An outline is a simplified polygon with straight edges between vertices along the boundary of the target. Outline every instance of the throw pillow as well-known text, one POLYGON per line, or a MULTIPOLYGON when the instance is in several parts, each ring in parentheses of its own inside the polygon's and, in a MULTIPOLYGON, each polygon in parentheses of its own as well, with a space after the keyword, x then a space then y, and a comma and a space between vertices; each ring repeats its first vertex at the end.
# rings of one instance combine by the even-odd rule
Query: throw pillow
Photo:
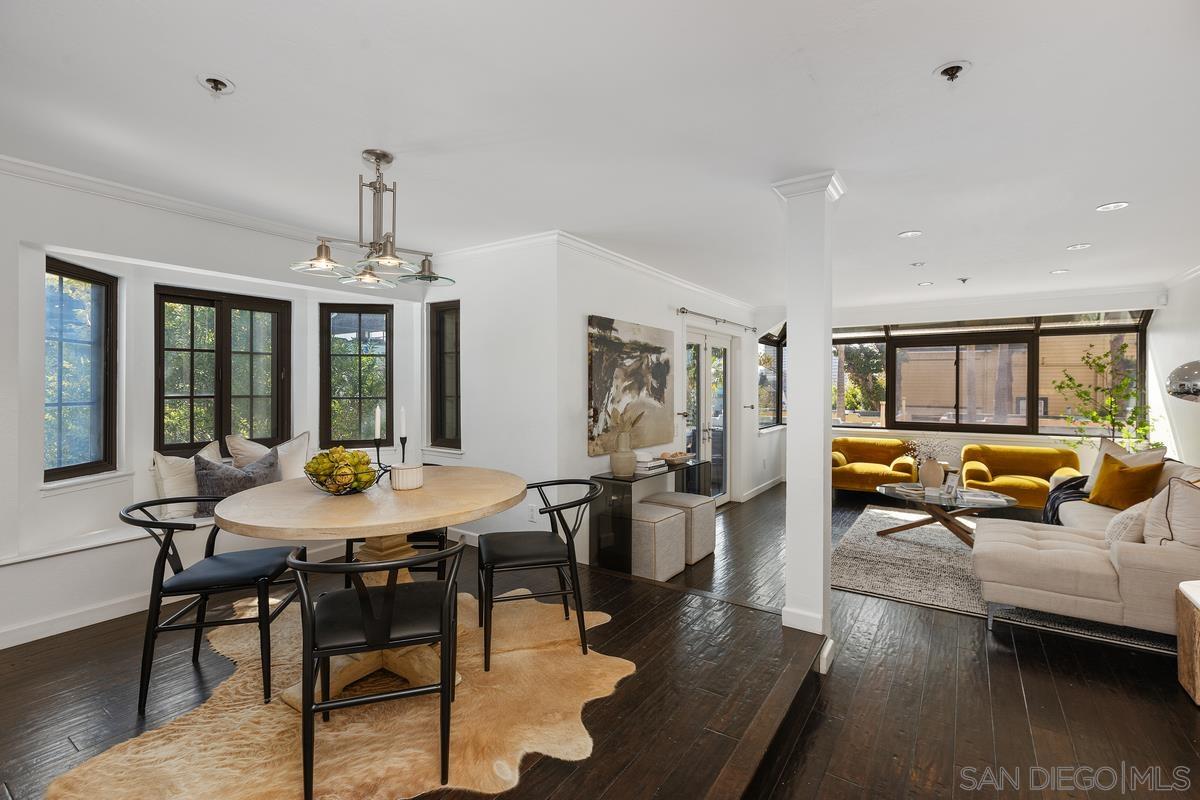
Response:
POLYGON ((1082 490, 1090 493, 1095 487, 1104 456, 1109 455, 1126 464, 1134 467, 1163 462, 1167 453, 1165 447, 1131 453, 1113 440, 1102 437, 1094 466, 1082 490))
POLYGON ((1162 461, 1142 466, 1130 466, 1113 456, 1105 453, 1097 478, 1096 483, 1088 498, 1088 502, 1116 509, 1123 510, 1152 497, 1163 467, 1162 461))
POLYGON ((1200 486, 1177 478, 1171 480, 1165 489, 1155 496, 1147 510, 1144 534, 1145 542, 1159 545, 1164 540, 1174 540, 1193 547, 1200 547, 1200 486))
MULTIPOLYGON (((278 453, 273 449, 264 457, 242 469, 197 457, 195 466, 198 494, 219 497, 226 497, 247 489, 279 480, 278 453)), ((216 503, 212 501, 197 503, 197 513, 204 516, 211 516, 216 503)))
MULTIPOLYGON (((308 459, 309 432, 306 431, 276 446, 279 460, 280 479, 285 480, 304 477, 304 466, 308 459)), ((233 466, 240 469, 248 466, 267 454, 270 448, 236 434, 225 436, 225 444, 232 457, 233 466)))
MULTIPOLYGON (((153 460, 156 491, 159 498, 197 496, 197 487, 195 467, 195 456, 188 458, 166 456, 154 451, 153 460)), ((177 503, 160 507, 157 516, 161 519, 195 516, 197 511, 195 503, 177 503)), ((215 440, 202 448, 196 455, 212 461, 219 461, 221 457, 219 445, 215 440)))
POLYGON ((1105 531, 1105 539, 1110 548, 1117 542, 1121 541, 1139 543, 1143 542, 1143 537, 1147 514, 1147 509, 1153 500, 1145 500, 1122 511, 1110 520, 1105 531))

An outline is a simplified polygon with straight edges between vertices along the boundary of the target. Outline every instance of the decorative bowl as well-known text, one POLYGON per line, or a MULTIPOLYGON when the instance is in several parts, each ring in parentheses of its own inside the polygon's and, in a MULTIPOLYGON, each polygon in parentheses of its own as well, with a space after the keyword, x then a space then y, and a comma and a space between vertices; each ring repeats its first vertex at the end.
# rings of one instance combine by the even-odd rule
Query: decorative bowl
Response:
POLYGON ((353 471, 348 480, 340 484, 306 470, 305 475, 313 485, 322 491, 335 496, 347 495, 360 493, 373 486, 388 472, 388 468, 378 468, 372 467, 353 471))
POLYGON ((675 466, 685 463, 694 458, 694 454, 689 453, 677 456, 662 456, 663 459, 668 465, 675 466))

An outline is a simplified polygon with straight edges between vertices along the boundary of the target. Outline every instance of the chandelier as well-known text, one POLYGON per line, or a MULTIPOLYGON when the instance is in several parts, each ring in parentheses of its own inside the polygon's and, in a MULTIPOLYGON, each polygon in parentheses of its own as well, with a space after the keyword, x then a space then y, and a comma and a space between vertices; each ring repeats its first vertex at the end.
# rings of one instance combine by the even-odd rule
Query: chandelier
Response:
POLYGON ((446 286, 455 284, 452 279, 439 275, 432 270, 432 253, 397 247, 395 241, 397 183, 385 184, 382 171, 393 161, 392 153, 378 149, 367 149, 362 152, 363 159, 374 167, 374 180, 367 181, 359 174, 358 240, 352 240, 329 236, 318 236, 316 253, 313 258, 293 263, 291 269, 298 272, 337 278, 340 283, 368 288, 395 288, 399 282, 446 286), (366 254, 351 267, 346 267, 333 259, 330 243, 355 245, 366 250, 366 254), (369 191, 371 199, 371 237, 368 241, 364 235, 364 191, 369 191), (385 195, 391 193, 391 231, 384 232, 385 195), (401 257, 401 253, 422 258, 419 267, 401 257))

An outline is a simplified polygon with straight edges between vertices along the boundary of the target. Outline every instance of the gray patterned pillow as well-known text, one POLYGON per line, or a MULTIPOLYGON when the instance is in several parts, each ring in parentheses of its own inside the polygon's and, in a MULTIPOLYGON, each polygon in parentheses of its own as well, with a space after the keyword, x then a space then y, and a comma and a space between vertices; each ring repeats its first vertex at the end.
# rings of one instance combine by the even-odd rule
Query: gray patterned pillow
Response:
MULTIPOLYGON (((197 456, 195 460, 195 466, 198 495, 226 497, 247 489, 274 482, 279 481, 278 452, 273 447, 265 456, 243 468, 238 468, 197 456)), ((197 516, 205 517, 212 516, 215 502, 199 502, 197 506, 197 516)))

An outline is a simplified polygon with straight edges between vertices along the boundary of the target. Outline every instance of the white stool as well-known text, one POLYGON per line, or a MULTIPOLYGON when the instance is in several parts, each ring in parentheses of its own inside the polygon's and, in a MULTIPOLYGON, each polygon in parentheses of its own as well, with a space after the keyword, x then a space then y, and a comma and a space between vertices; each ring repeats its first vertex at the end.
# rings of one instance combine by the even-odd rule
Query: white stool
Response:
POLYGON ((634 503, 632 511, 632 531, 631 570, 634 575, 664 582, 685 569, 685 516, 680 510, 660 505, 634 503))
POLYGON ((679 509, 684 512, 686 521, 686 542, 685 559, 687 564, 694 564, 715 552, 715 503, 712 498, 696 494, 676 492, 663 492, 645 498, 643 502, 679 509))

